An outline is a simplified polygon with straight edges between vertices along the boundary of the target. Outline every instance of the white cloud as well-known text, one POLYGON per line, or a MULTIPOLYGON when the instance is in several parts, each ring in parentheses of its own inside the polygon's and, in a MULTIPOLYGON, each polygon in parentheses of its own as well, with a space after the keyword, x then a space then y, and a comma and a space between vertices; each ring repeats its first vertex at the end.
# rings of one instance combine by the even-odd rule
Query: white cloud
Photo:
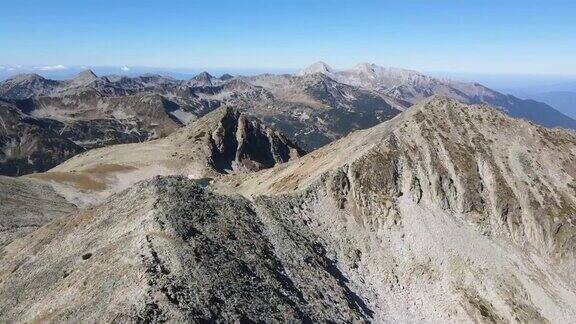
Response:
POLYGON ((45 71, 64 70, 68 68, 67 67, 63 65, 55 65, 51 66, 44 66, 36 67, 33 69, 44 71, 45 71))
POLYGON ((125 72, 130 70, 129 67, 125 66, 124 66, 120 68, 122 69, 121 70, 125 72))
POLYGON ((7 67, 1 66, 0 65, 0 70, 5 70, 6 68, 7 67))

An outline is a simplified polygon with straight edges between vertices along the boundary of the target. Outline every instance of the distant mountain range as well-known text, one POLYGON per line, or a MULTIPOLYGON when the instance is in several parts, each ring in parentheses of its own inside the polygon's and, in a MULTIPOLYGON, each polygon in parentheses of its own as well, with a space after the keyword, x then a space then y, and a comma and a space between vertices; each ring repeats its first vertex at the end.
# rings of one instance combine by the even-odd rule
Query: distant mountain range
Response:
POLYGON ((233 76, 227 73, 216 78, 205 71, 185 80, 152 74, 130 77, 119 75, 98 76, 90 70, 83 71, 68 80, 50 80, 35 74, 15 75, 0 83, 3 113, 12 116, 4 118, 4 127, 0 131, 0 166, 3 174, 17 175, 38 171, 45 171, 81 151, 113 144, 140 142, 167 136, 179 128, 222 106, 232 107, 277 129, 307 151, 316 149, 355 130, 371 127, 393 117, 417 103, 433 95, 443 95, 468 104, 487 103, 514 117, 521 117, 544 126, 576 129, 576 121, 543 103, 503 94, 475 83, 466 83, 434 78, 411 70, 383 67, 367 63, 361 64, 350 70, 336 71, 323 62, 318 62, 296 74, 264 74, 252 76, 233 76), (20 129, 20 124, 32 126, 46 144, 40 145, 20 129))
POLYGON ((167 68, 144 66, 70 66, 59 65, 33 66, 9 65, 0 65, 0 81, 10 78, 19 74, 39 74, 48 79, 63 80, 69 79, 83 71, 90 70, 99 75, 115 75, 119 74, 132 77, 136 77, 145 74, 157 74, 183 80, 189 79, 202 72, 207 70, 213 75, 220 76, 224 74, 243 75, 256 75, 268 73, 281 74, 290 74, 294 73, 299 69, 283 68, 272 69, 246 68, 167 68))
POLYGON ((468 104, 486 103, 499 109, 516 118, 523 118, 547 127, 562 127, 570 129, 576 129, 576 121, 548 105, 544 103, 531 100, 523 100, 511 95, 506 95, 476 83, 467 83, 435 78, 410 70, 377 66, 373 64, 363 63, 350 70, 335 71, 323 62, 319 62, 300 72, 301 75, 317 73, 323 73, 340 82, 376 91, 393 97, 399 100, 414 104, 434 94, 440 94, 468 104))
POLYGON ((525 94, 524 97, 546 103, 564 113, 572 118, 576 118, 576 92, 564 91, 551 91, 549 92, 541 92, 530 94, 525 94))

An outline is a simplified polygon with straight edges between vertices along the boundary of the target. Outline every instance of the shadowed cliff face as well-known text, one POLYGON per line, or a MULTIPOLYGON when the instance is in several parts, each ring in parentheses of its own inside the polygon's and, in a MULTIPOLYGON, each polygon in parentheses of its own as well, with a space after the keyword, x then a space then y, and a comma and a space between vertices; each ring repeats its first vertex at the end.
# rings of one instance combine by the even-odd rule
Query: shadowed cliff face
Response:
POLYGON ((215 168, 220 172, 224 172, 233 170, 238 171, 257 171, 263 169, 269 168, 277 164, 286 162, 290 160, 304 155, 304 151, 300 149, 288 139, 278 132, 258 122, 249 120, 244 115, 237 111, 231 109, 227 109, 225 114, 220 121, 217 127, 212 133, 211 137, 212 149, 212 162, 215 168))

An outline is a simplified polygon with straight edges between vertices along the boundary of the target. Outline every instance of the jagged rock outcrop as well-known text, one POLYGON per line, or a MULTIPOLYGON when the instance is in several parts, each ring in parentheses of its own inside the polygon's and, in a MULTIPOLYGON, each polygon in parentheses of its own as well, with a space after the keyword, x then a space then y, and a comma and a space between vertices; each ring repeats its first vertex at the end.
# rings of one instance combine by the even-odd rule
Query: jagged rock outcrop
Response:
POLYGON ((264 125, 259 122, 250 120, 244 115, 237 111, 227 108, 224 113, 216 129, 212 132, 211 137, 212 151, 211 162, 215 168, 221 172, 232 171, 257 171, 263 169, 272 167, 277 164, 288 162, 290 160, 304 155, 304 151, 299 148, 293 143, 279 132, 264 125))

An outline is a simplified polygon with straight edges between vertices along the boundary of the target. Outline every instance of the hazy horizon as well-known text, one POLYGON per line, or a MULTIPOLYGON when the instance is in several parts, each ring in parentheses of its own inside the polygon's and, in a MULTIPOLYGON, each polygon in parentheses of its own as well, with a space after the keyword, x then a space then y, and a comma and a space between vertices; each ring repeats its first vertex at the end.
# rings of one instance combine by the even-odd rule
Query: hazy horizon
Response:
POLYGON ((31 1, 4 4, 0 18, 0 28, 11 33, 0 33, 3 49, 0 53, 0 66, 21 65, 55 70, 63 66, 145 66, 164 69, 296 70, 322 59, 337 69, 348 68, 359 62, 372 62, 380 65, 402 67, 424 72, 445 71, 453 73, 501 74, 576 75, 576 63, 573 59, 576 44, 573 40, 576 28, 572 21, 576 4, 563 1, 550 1, 543 3, 492 0, 472 3, 449 1, 409 1, 400 3, 376 1, 357 3, 336 0, 327 2, 254 0, 246 2, 223 1, 216 7, 212 3, 181 1, 173 1, 169 3, 132 1, 31 1))
MULTIPOLYGON (((0 81, 18 74, 34 73, 50 79, 61 80, 70 78, 82 71, 90 69, 99 76, 110 75, 116 75, 137 76, 145 74, 157 74, 169 76, 178 79, 188 79, 200 73, 205 71, 217 77, 223 74, 242 75, 247 76, 267 73, 278 74, 291 74, 296 73, 314 62, 299 68, 237 68, 215 67, 168 68, 145 66, 67 66, 63 65, 57 66, 36 65, 32 66, 20 66, 0 65, 0 81)), ((529 92, 533 88, 542 88, 576 82, 576 75, 536 74, 488 73, 416 70, 424 74, 439 78, 446 78, 456 81, 481 83, 486 86, 503 91, 525 90, 529 92)), ((333 68, 338 71, 353 68, 354 66, 333 68)), ((400 66, 392 66, 397 68, 416 69, 400 66)))

